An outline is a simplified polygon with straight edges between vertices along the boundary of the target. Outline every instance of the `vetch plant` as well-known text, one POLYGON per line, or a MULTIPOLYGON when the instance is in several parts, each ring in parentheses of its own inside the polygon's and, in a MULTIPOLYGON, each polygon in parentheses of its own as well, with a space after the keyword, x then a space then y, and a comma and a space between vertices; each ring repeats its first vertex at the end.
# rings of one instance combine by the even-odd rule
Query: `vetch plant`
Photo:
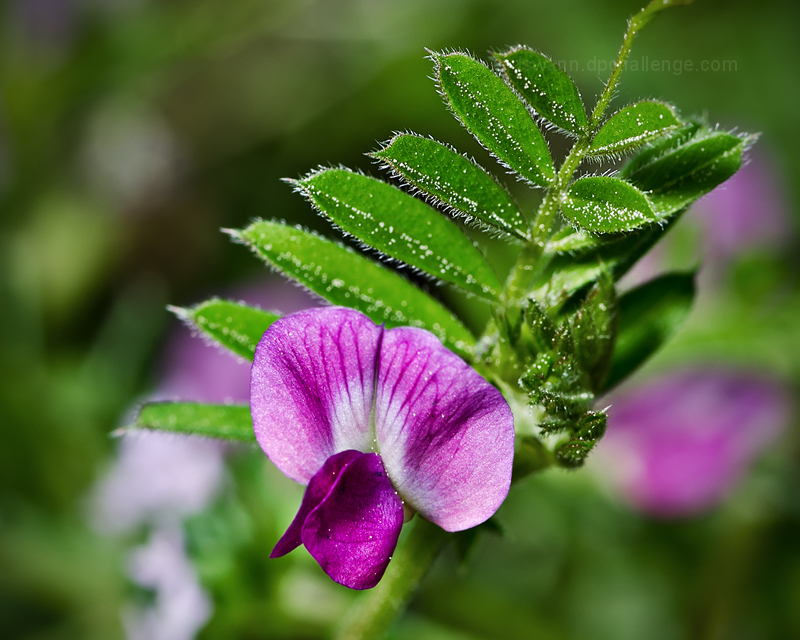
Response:
POLYGON ((457 119, 511 176, 543 193, 539 209, 529 216, 494 174, 444 143, 413 133, 398 134, 371 155, 395 180, 394 184, 341 167, 320 169, 290 183, 328 220, 366 249, 360 252, 306 230, 275 221, 259 221, 230 234, 273 268, 335 306, 279 318, 277 314, 216 298, 178 313, 197 330, 239 356, 253 360, 250 406, 159 403, 144 405, 134 426, 258 443, 285 474, 308 485, 299 513, 272 553, 277 557, 303 543, 331 577, 356 589, 379 585, 365 597, 341 629, 341 638, 373 638, 385 631, 452 532, 484 523, 501 504, 511 482, 551 466, 579 468, 605 431, 606 415, 594 399, 630 375, 673 334, 685 317, 694 297, 693 273, 669 273, 619 296, 615 282, 677 222, 689 205, 736 173, 753 136, 729 133, 683 117, 669 104, 647 100, 607 113, 635 35, 658 12, 683 0, 654 0, 631 19, 617 61, 595 107, 588 112, 572 79, 547 57, 525 46, 494 54, 492 66, 460 51, 431 53, 438 90, 457 119), (467 293, 467 304, 488 306, 492 317, 480 336, 473 335, 455 314, 389 264, 399 264, 467 293), (498 273, 462 227, 474 226, 506 240, 519 253, 509 274, 498 273), (544 126, 574 142, 566 157, 556 164, 543 134, 544 126), (618 159, 633 154, 616 174, 583 175, 579 169, 618 159), (402 547, 394 552, 402 522, 414 510, 419 512, 402 547))
POLYGON ((418 513, 448 531, 460 531, 480 524, 492 516, 506 497, 511 481, 514 441, 513 416, 501 393, 427 331, 406 327, 384 329, 359 312, 337 306, 296 313, 276 321, 264 335, 256 351, 251 380, 251 409, 256 437, 263 450, 285 475, 308 486, 297 516, 270 556, 278 558, 303 543, 332 579, 352 588, 371 588, 380 580, 393 552, 406 514, 418 513))

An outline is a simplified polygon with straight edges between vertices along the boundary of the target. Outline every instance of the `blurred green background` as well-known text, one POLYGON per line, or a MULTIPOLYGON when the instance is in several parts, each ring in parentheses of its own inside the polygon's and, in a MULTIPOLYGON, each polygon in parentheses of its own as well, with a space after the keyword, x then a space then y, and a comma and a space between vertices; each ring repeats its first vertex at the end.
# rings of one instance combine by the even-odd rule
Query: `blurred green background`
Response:
MULTIPOLYGON (((119 441, 108 436, 158 384, 160 355, 177 322, 164 306, 191 304, 265 273, 257 259, 219 233, 222 227, 242 227, 255 217, 280 218, 335 235, 280 178, 337 163, 379 174, 363 154, 400 129, 430 134, 494 166, 445 109, 432 81, 425 49, 466 48, 485 59, 487 52, 523 42, 565 62, 590 105, 605 81, 602 64, 615 58, 628 16, 640 7, 630 0, 315 0, 10 0, 0 12, 0 637, 17 639, 124 638, 124 612, 151 603, 154 595, 128 577, 130 550, 148 536, 147 528, 111 536, 89 524, 91 489, 112 464, 119 441)), ((437 563, 408 612, 391 630, 394 638, 634 638, 800 638, 800 440, 792 427, 726 502, 701 518, 665 522, 635 514, 599 488, 590 472, 551 472, 516 486, 498 516, 505 533, 480 537, 466 563, 451 549, 437 563)), ((781 242, 742 253, 716 275, 685 329, 650 369, 697 361, 754 365, 783 380, 792 392, 800 382, 800 296, 794 227, 798 220, 800 11, 794 1, 699 0, 695 5, 661 13, 637 39, 631 59, 721 62, 719 71, 631 71, 624 76, 614 105, 646 97, 670 100, 686 115, 707 113, 710 121, 763 134, 754 152, 770 167, 774 197, 787 203, 789 221, 781 242)), ((354 595, 329 582, 303 550, 271 563, 266 556, 299 502, 300 490, 270 467, 259 451, 230 452, 223 488, 212 504, 185 521, 185 542, 214 610, 200 638, 325 638, 354 595)), ((666 265, 697 263, 698 226, 686 219, 662 259, 666 265)))

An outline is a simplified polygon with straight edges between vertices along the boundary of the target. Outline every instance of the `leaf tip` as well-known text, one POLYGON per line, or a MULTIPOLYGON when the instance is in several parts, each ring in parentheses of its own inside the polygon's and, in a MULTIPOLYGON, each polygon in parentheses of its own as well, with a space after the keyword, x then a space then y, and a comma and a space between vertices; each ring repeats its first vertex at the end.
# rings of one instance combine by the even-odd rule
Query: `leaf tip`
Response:
POLYGON ((167 305, 166 309, 177 317, 181 320, 186 322, 192 320, 192 310, 187 308, 170 305, 167 305))

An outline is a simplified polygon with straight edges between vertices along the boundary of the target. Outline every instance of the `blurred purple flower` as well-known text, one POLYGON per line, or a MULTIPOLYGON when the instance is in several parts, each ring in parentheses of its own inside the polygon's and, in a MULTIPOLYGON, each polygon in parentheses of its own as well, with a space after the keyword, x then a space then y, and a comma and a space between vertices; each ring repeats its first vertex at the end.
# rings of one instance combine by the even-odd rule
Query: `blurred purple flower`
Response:
POLYGON ((428 332, 408 326, 385 330, 357 311, 336 306, 300 312, 276 321, 266 332, 258 346, 252 370, 251 407, 256 437, 267 456, 289 478, 308 485, 298 514, 271 554, 274 559, 303 544, 333 580, 354 589, 372 588, 380 580, 390 560, 404 520, 404 504, 449 532, 471 528, 490 518, 504 500, 510 487, 514 442, 513 416, 502 394, 428 332))
POLYGON ((606 435, 597 447, 595 463, 635 508, 660 517, 676 517, 690 515, 708 509, 724 498, 744 475, 753 459, 772 443, 784 429, 788 418, 789 402, 785 390, 772 379, 739 372, 709 369, 680 372, 659 378, 612 396, 606 435))
POLYGON ((152 432, 127 435, 122 438, 118 459, 96 490, 96 505, 94 517, 98 529, 110 533, 122 533, 133 530, 145 523, 173 522, 200 511, 211 501, 218 491, 224 475, 223 449, 219 442, 152 432))

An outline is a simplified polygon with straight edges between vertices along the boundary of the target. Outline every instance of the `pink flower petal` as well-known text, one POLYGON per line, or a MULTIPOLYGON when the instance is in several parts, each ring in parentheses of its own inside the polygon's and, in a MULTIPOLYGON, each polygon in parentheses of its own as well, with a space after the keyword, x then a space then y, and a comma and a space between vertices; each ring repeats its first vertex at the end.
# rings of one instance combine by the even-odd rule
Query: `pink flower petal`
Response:
POLYGON ((339 307, 328 307, 299 312, 277 320, 264 335, 257 348, 251 374, 251 409, 257 441, 270 459, 284 474, 305 485, 331 455, 349 449, 368 451, 372 443, 370 429, 374 389, 375 359, 383 330, 359 312, 339 307))
POLYGON ((403 522, 403 505, 388 479, 380 455, 373 453, 359 454, 341 470, 325 497, 307 517, 302 527, 302 540, 309 552, 333 580, 352 589, 366 589, 374 587, 382 577, 395 549, 403 522))
POLYGON ((387 472, 400 495, 425 517, 448 531, 457 531, 475 526, 491 517, 506 497, 510 486, 514 443, 513 415, 501 393, 458 357, 443 347, 433 335, 420 329, 402 327, 387 331, 382 342, 376 401, 377 439, 387 472))
POLYGON ((311 479, 306 489, 299 511, 289 527, 270 554, 270 558, 282 557, 302 544, 302 528, 308 516, 325 498, 343 470, 356 458, 364 454, 354 450, 349 450, 330 456, 323 466, 311 479))

